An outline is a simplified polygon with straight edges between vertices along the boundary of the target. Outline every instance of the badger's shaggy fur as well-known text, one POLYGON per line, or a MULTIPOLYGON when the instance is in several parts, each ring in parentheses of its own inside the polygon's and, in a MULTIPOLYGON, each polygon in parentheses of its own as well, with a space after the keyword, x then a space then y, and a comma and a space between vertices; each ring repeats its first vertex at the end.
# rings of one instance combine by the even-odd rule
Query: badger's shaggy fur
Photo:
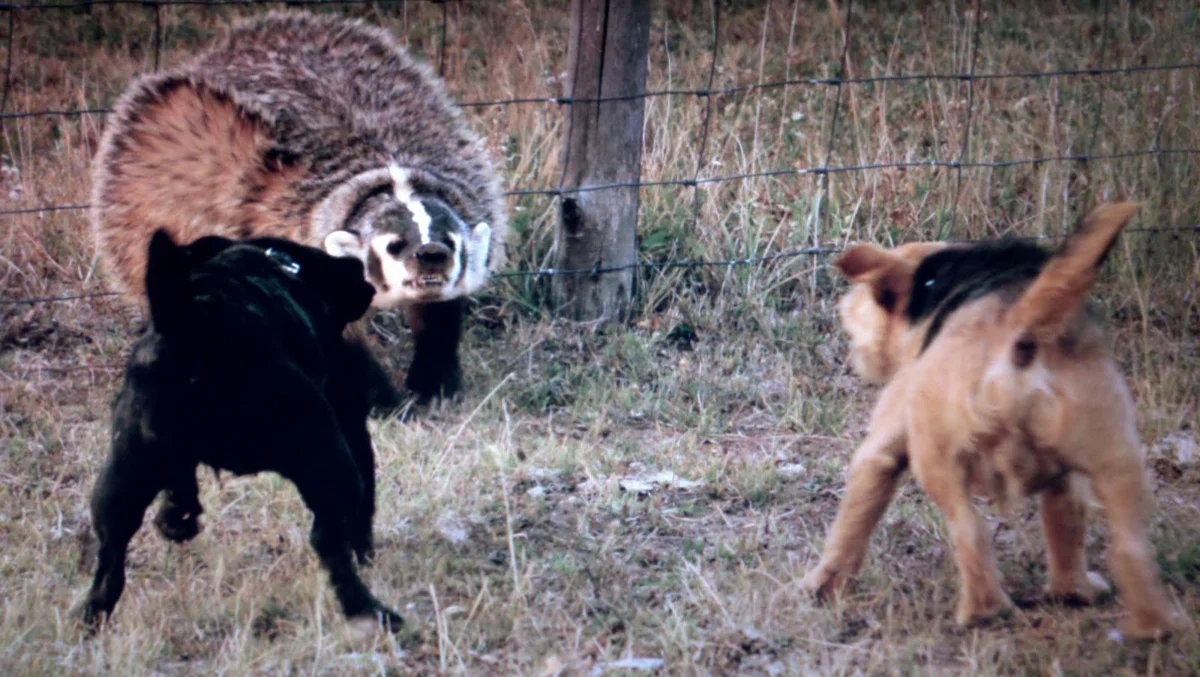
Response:
POLYGON ((123 93, 106 127, 94 165, 91 222, 102 263, 116 284, 131 295, 142 294, 149 234, 160 227, 181 243, 212 234, 235 238, 282 237, 362 260, 376 292, 373 306, 404 309, 414 329, 417 350, 407 384, 421 396, 452 393, 458 386, 457 346, 461 320, 460 298, 480 289, 504 258, 506 216, 497 176, 480 139, 468 129, 437 78, 424 66, 413 61, 388 31, 357 21, 298 12, 274 12, 238 24, 207 52, 175 70, 140 77, 123 93))

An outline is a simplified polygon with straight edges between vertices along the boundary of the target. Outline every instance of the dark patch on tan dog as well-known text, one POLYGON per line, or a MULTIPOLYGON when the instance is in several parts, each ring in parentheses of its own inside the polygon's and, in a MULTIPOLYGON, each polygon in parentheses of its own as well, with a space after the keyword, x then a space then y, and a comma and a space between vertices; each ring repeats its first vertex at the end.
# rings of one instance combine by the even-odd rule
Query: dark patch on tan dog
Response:
POLYGON ((921 348, 926 348, 937 335, 947 318, 964 304, 992 293, 1009 293, 1026 285, 1038 276, 1051 253, 1031 243, 1017 240, 995 241, 948 248, 930 255, 922 261, 913 275, 911 298, 905 312, 909 322, 916 325, 928 319, 929 323, 921 348))

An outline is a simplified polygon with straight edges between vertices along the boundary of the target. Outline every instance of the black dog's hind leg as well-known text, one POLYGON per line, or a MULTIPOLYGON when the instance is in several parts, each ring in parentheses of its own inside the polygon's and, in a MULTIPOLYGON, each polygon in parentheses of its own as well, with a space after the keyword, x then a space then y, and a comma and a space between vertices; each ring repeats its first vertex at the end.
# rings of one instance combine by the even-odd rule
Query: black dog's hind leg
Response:
POLYGON ((462 330, 464 302, 460 299, 434 303, 405 305, 405 314, 414 337, 414 353, 411 365, 405 381, 405 386, 416 394, 423 403, 435 397, 449 397, 457 393, 461 384, 461 370, 458 353, 462 330))
POLYGON ((200 531, 198 516, 204 512, 198 498, 198 487, 195 468, 186 468, 175 473, 167 481, 163 500, 154 520, 154 526, 164 538, 177 543, 183 543, 195 537, 200 531))
POLYGON ((93 491, 91 502, 92 521, 99 545, 97 563, 92 586, 78 614, 90 631, 96 629, 102 616, 110 616, 122 592, 125 582, 125 560, 129 542, 141 526, 145 512, 162 486, 155 473, 138 460, 115 454, 103 470, 93 491))

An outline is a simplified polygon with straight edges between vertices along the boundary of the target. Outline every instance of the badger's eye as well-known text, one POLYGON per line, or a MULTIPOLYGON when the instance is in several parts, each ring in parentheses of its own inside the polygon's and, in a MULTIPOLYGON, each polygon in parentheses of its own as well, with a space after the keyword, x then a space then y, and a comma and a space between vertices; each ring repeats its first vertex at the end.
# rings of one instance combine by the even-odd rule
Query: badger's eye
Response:
POLYGON ((407 246, 407 242, 402 238, 397 238, 389 243, 386 247, 386 250, 388 254, 394 257, 398 257, 407 246))
POLYGON ((442 237, 442 243, 452 251, 455 251, 456 245, 456 240, 448 234, 442 237))

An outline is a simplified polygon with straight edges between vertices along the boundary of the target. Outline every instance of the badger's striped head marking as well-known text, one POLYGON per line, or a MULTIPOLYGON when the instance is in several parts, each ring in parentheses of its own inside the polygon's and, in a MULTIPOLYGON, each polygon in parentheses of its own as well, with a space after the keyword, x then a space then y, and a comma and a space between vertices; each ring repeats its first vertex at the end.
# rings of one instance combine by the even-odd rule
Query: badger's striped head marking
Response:
POLYGON ((469 227, 453 208, 430 191, 426 179, 415 180, 414 172, 406 168, 393 165, 358 174, 338 187, 313 213, 314 228, 325 234, 323 244, 328 253, 338 256, 355 256, 364 262, 367 278, 376 288, 375 307, 387 308, 411 301, 432 302, 452 299, 475 292, 487 282, 491 227, 485 222, 469 227))

